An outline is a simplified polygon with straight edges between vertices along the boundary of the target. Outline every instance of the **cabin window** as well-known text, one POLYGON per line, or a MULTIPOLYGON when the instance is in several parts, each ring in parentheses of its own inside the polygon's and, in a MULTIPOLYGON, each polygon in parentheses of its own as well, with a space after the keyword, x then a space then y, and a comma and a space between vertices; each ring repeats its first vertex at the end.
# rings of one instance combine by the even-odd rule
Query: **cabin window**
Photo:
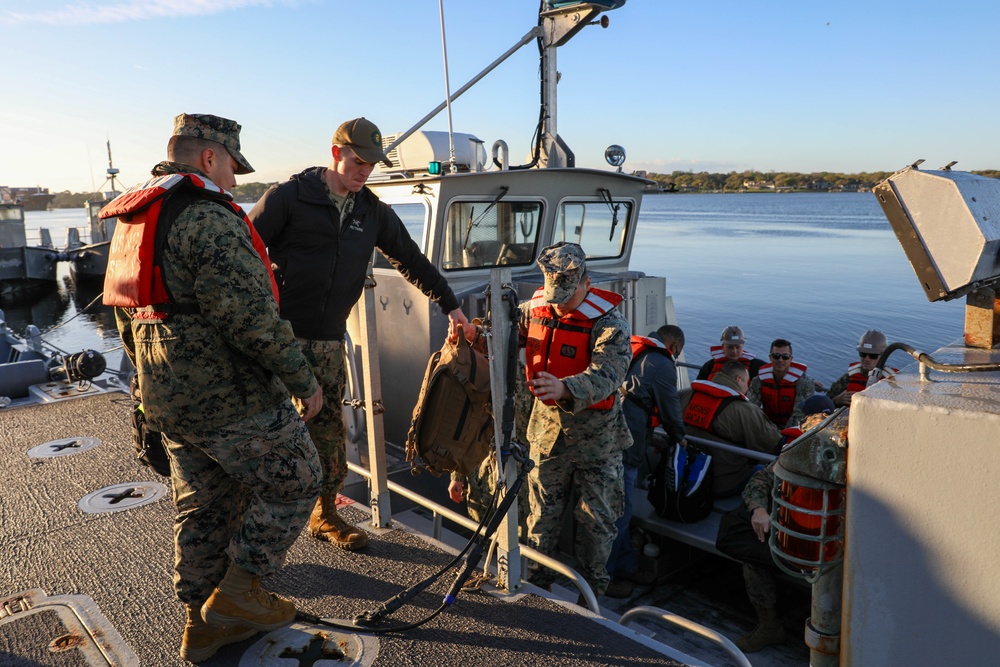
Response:
POLYGON ((626 234, 632 214, 632 201, 612 201, 603 202, 563 202, 556 217, 553 243, 564 241, 578 243, 584 250, 588 258, 620 257, 625 250, 626 234))
MULTIPOLYGON (((415 241, 422 252, 426 252, 424 232, 429 211, 427 205, 420 203, 407 203, 403 204, 390 204, 391 209, 399 216, 411 238, 415 241)), ((387 259, 379 252, 375 252, 374 266, 378 268, 393 268, 387 259)))
POLYGON ((445 270, 456 270, 503 265, 510 266, 532 265, 537 255, 538 232, 542 215, 542 203, 537 201, 483 201, 459 201, 451 203, 447 211, 444 247, 442 266, 445 270))

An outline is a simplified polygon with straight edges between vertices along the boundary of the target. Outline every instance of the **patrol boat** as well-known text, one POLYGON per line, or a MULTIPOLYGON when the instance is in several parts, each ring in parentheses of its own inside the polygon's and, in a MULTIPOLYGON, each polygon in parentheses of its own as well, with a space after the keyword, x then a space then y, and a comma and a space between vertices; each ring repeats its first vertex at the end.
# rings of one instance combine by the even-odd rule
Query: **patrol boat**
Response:
POLYGON ((56 286, 56 259, 57 251, 51 247, 51 239, 48 230, 42 229, 39 245, 29 245, 25 227, 24 205, 5 193, 0 193, 0 298, 7 300, 17 300, 21 301, 34 298, 56 286))
POLYGON ((101 219, 99 215, 100 210, 120 193, 116 181, 119 170, 113 166, 110 141, 107 144, 108 159, 107 178, 102 187, 109 186, 110 190, 104 192, 102 197, 87 200, 84 204, 87 217, 87 226, 88 242, 84 243, 77 228, 69 228, 65 251, 59 255, 60 260, 69 262, 71 276, 77 283, 96 282, 102 281, 106 273, 111 241, 117 221, 116 217, 101 219))
MULTIPOLYGON (((464 562, 436 521, 424 535, 409 526, 429 523, 417 512, 392 511, 392 504, 408 498, 464 526, 469 520, 387 479, 386 440, 401 442, 428 354, 444 340, 446 321, 393 270, 378 262, 352 323, 350 352, 351 388, 346 401, 366 410, 347 409, 357 461, 361 442, 368 445, 365 467, 352 462, 353 473, 370 478, 371 496, 367 506, 344 497, 340 515, 377 534, 362 555, 340 550, 304 535, 295 543, 281 572, 266 583, 269 588, 294 599, 303 617, 289 627, 224 648, 207 665, 325 664, 335 660, 362 665, 432 664, 673 665, 705 664, 628 627, 635 615, 618 623, 598 616, 595 596, 570 567, 549 563, 580 583, 586 609, 519 581, 516 538, 506 529, 499 546, 503 585, 460 594, 460 587, 488 546, 480 537, 464 562), (393 382, 383 401, 379 361, 391 370, 393 382)), ((7 409, 0 435, 0 473, 4 478, 4 530, 0 540, 0 652, 28 665, 75 659, 78 664, 175 665, 184 612, 171 587, 173 509, 168 501, 170 483, 135 461, 128 420, 133 404, 122 394, 105 394, 80 400, 7 409)), ((629 320, 640 329, 668 317, 664 281, 627 271, 645 180, 615 172, 573 168, 571 155, 556 133, 554 112, 546 127, 535 170, 513 170, 501 145, 498 170, 486 171, 480 150, 477 161, 448 163, 446 171, 387 172, 372 186, 404 215, 428 256, 443 268, 470 316, 490 315, 493 331, 503 331, 502 294, 528 295, 541 280, 533 261, 539 248, 561 238, 593 246, 591 268, 595 283, 626 291, 629 320)), ((522 44, 542 41, 554 100, 555 48, 620 1, 546 5, 522 44)), ((728 640, 706 628, 674 618, 732 652, 741 665, 749 665, 728 640)), ((409 165, 414 141, 396 151, 400 165, 409 165)), ((610 153, 614 166, 621 166, 623 150, 610 153)), ((547 562, 526 548, 523 554, 547 562)))

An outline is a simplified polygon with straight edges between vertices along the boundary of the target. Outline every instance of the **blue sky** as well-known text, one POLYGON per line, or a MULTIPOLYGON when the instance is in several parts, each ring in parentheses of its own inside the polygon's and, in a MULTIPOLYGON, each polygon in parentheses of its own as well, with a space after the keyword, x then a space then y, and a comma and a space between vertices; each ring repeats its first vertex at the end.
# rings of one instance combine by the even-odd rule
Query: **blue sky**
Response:
MULTIPOLYGON (((692 2, 632 0, 609 14, 610 28, 589 27, 559 51, 560 88, 558 128, 582 166, 604 167, 603 148, 615 142, 627 149, 626 170, 884 171, 898 169, 921 157, 934 168, 956 159, 960 170, 1000 168, 1000 93, 995 72, 995 32, 1000 23, 1000 4, 991 2, 855 1, 692 2)), ((125 186, 142 180, 162 157, 176 113, 215 113, 241 122, 244 153, 258 171, 240 181, 279 181, 309 165, 328 163, 331 134, 341 121, 364 114, 388 134, 404 131, 445 98, 438 0, 0 0, 5 90, 0 108, 0 184, 86 191, 103 182, 108 137, 125 186)), ((529 44, 453 105, 454 130, 475 134, 489 146, 504 138, 515 162, 528 154, 538 111, 537 50, 529 44)), ((537 0, 444 0, 451 84, 454 91, 510 47, 536 23, 537 0)), ((447 129, 444 112, 425 129, 447 129)))

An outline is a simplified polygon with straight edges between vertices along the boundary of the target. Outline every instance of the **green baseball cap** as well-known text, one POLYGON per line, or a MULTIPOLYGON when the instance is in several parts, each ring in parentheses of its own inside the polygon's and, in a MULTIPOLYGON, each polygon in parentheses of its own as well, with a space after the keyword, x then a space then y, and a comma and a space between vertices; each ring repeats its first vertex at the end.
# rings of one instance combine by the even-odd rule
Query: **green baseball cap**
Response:
POLYGON ((174 118, 173 136, 191 136, 210 140, 223 145, 237 163, 235 174, 243 175, 254 172, 253 168, 241 153, 239 135, 241 128, 239 124, 232 120, 209 114, 180 114, 174 118))
POLYGON ((568 302, 574 295, 579 284, 586 274, 586 255, 581 246, 575 243, 560 242, 542 249, 537 261, 544 275, 544 298, 549 303, 560 304, 568 302))
POLYGON ((366 118, 362 117, 347 121, 340 125, 333 137, 332 144, 350 147, 358 157, 366 162, 371 163, 383 162, 390 168, 393 164, 384 153, 382 142, 382 136, 377 126, 366 118))

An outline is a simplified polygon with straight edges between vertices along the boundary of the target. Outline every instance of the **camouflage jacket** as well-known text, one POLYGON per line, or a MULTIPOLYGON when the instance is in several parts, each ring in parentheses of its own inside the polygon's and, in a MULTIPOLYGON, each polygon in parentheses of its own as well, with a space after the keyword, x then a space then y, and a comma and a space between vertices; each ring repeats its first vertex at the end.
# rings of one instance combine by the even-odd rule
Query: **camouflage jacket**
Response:
POLYGON ((770 512, 772 488, 774 484, 774 463, 772 462, 752 475, 742 492, 742 498, 745 505, 751 512, 759 506, 770 512))
MULTIPOLYGON (((632 438, 623 415, 618 390, 626 375, 631 358, 630 327, 616 307, 596 319, 591 334, 591 364, 584 372, 561 379, 572 396, 551 407, 535 399, 527 430, 527 437, 532 452, 550 453, 558 440, 563 436, 575 461, 601 461, 614 451, 626 449, 632 445, 632 438), (618 397, 611 410, 591 410, 587 408, 613 394, 618 397)), ((530 302, 521 303, 521 332, 525 334, 530 316, 530 302)))
MULTIPOLYGON (((125 309, 116 309, 116 319, 126 352, 137 368, 145 412, 151 427, 171 435, 217 428, 273 408, 288 399, 288 392, 300 397, 310 397, 319 386, 287 322, 281 319, 271 291, 268 273, 251 243, 249 231, 243 220, 224 204, 203 199, 186 207, 171 225, 163 251, 162 266, 165 282, 176 303, 198 303, 200 314, 174 314, 166 320, 140 323, 132 320, 125 309)), ((153 169, 154 175, 197 171, 188 166, 163 161, 153 169)))

